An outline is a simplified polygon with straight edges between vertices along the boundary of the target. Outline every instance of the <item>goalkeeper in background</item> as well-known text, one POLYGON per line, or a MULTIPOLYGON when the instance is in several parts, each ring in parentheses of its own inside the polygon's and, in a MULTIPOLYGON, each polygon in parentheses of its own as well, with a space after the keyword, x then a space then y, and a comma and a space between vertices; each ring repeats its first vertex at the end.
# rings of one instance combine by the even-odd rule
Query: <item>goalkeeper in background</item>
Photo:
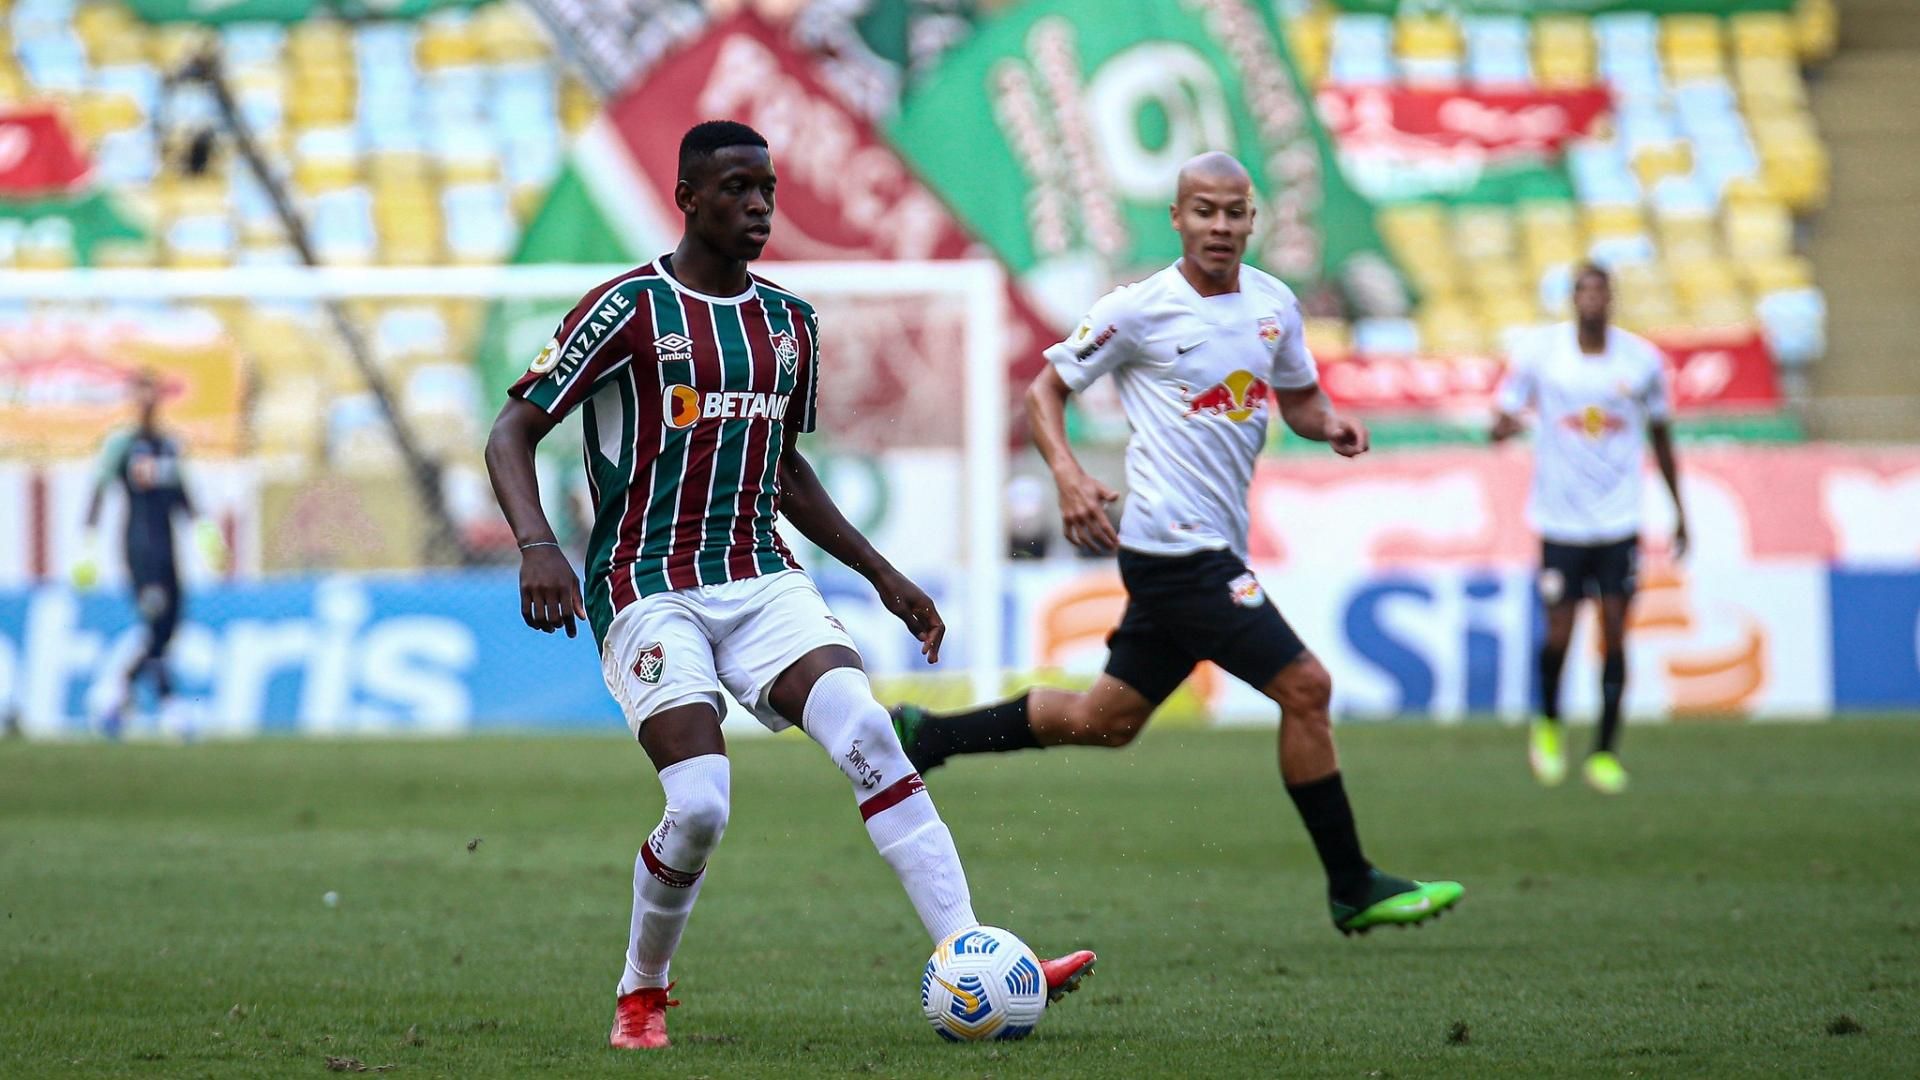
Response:
MULTIPOLYGON (((182 597, 176 558, 173 526, 176 514, 193 520, 194 508, 184 483, 181 445, 158 425, 161 384, 155 372, 142 371, 132 387, 139 418, 135 426, 115 431, 104 443, 87 512, 85 547, 73 570, 76 586, 89 589, 98 578, 100 544, 99 521, 106 490, 113 485, 124 490, 127 504, 124 556, 145 638, 130 666, 126 669, 101 719, 102 732, 113 738, 120 735, 136 684, 144 675, 151 683, 162 730, 186 735, 186 720, 172 699, 173 687, 165 656, 181 615, 182 597)), ((215 569, 224 568, 228 550, 215 522, 201 519, 194 527, 195 539, 215 569)))

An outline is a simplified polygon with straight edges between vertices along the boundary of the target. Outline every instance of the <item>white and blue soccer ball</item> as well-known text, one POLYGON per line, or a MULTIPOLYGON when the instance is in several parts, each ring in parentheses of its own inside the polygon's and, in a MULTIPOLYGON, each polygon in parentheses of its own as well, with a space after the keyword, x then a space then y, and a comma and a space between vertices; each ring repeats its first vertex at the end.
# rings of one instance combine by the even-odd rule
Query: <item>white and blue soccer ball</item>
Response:
POLYGON ((921 979, 921 1001, 924 1014, 936 1032, 948 1041, 1012 1040, 1026 1037, 1038 1022, 1047 1005, 1047 990, 1037 955, 1017 936, 1005 929, 983 925, 960 931, 940 943, 927 963, 921 979))

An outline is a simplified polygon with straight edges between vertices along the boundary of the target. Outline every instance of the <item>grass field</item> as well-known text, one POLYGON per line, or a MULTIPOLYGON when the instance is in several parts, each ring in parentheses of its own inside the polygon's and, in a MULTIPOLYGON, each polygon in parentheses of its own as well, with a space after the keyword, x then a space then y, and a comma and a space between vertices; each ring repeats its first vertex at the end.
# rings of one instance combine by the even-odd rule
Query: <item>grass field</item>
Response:
POLYGON ((737 744, 734 817, 679 956, 673 1051, 639 1058, 603 1048, 624 939, 633 850, 658 817, 658 790, 641 752, 612 738, 379 743, 268 742, 187 748, 0 744, 0 1075, 327 1076, 328 1057, 393 1068, 394 1075, 933 1076, 1915 1075, 1920 1055, 1920 722, 1677 728, 1630 732, 1635 791, 1611 802, 1577 787, 1541 792, 1524 775, 1516 734, 1491 728, 1343 728, 1346 770, 1372 856, 1388 868, 1467 882, 1462 908, 1432 928, 1343 939, 1328 926, 1317 865, 1273 772, 1270 732, 1163 732, 1121 752, 1058 752, 969 760, 932 775, 932 787, 967 859, 979 915, 1014 927, 1044 952, 1085 944, 1102 952, 1100 972, 1022 1044, 947 1046, 918 1017, 916 979, 929 943, 863 833, 841 776, 798 737, 737 744))

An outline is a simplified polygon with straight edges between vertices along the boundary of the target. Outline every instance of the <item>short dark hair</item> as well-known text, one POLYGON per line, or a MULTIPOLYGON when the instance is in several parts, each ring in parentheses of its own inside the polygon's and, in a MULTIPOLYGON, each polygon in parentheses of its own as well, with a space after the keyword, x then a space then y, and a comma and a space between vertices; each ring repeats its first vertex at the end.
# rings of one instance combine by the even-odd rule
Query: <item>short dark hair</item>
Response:
POLYGON ((1612 281, 1610 271, 1597 262, 1589 261, 1583 263, 1577 268, 1573 280, 1576 285, 1583 279, 1589 276, 1597 276, 1603 284, 1611 288, 1612 281))
POLYGON ((738 145, 768 148, 767 140, 750 126, 731 120, 713 120, 699 123, 686 132, 680 143, 677 168, 680 179, 691 179, 694 171, 717 151, 738 145))

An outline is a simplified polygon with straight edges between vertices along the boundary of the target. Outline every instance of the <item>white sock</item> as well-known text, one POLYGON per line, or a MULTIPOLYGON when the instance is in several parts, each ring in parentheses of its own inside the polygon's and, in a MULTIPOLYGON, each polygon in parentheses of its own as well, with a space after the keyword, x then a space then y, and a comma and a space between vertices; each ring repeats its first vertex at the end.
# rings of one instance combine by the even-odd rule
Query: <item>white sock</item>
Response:
POLYGON ((850 779, 873 844, 897 874, 929 935, 937 942, 958 931, 977 925, 965 876, 949 830, 941 820, 919 776, 901 748, 887 712, 874 700, 866 674, 855 668, 837 668, 820 677, 812 689, 803 711, 803 726, 850 779))
POLYGON ((728 818, 731 767, 725 755, 713 754, 686 759, 660 771, 659 778, 666 796, 664 817, 641 849, 635 864, 634 897, 625 971, 617 990, 622 996, 643 987, 666 987, 669 966, 697 896, 708 859, 721 840, 728 818))

